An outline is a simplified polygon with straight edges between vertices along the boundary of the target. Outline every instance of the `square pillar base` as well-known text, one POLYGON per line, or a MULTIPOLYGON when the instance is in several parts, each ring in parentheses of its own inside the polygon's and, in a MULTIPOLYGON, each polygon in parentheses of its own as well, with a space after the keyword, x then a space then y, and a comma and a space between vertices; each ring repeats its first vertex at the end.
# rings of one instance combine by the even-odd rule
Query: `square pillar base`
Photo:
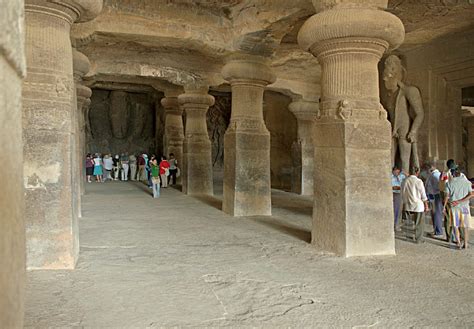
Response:
POLYGON ((339 120, 331 118, 317 121, 315 129, 315 152, 314 156, 315 166, 315 200, 313 214, 312 243, 319 248, 345 257, 377 255, 394 255, 395 251, 391 186, 390 181, 390 150, 391 142, 389 122, 384 118, 373 120, 339 120))
POLYGON ((182 187, 183 187, 182 191, 188 195, 213 195, 212 157, 211 141, 185 141, 183 150, 184 164, 182 187))
POLYGON ((240 131, 231 126, 226 132, 224 140, 224 172, 223 211, 233 216, 256 216, 260 215, 267 216, 271 216, 271 195, 270 172, 270 137, 269 132, 265 129, 261 129, 257 131, 240 131))

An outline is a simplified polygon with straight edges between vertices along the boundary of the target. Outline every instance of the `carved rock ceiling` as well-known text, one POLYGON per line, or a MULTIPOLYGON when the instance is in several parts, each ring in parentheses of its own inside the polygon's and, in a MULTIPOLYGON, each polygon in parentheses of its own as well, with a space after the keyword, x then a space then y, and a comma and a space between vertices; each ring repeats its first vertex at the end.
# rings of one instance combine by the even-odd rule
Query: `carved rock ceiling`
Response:
MULTIPOLYGON (((109 77, 124 76, 129 82, 136 78, 141 84, 144 76, 147 80, 159 79, 175 85, 181 85, 203 80, 215 89, 222 89, 225 83, 219 75, 225 56, 237 50, 269 56, 278 79, 273 88, 292 96, 297 95, 315 99, 319 93, 320 69, 316 59, 299 48, 296 42, 296 36, 303 22, 315 12, 310 0, 104 0, 104 11, 95 21, 74 25, 73 35, 76 39, 78 48, 92 60, 93 68, 89 75, 92 82, 109 77)), ((474 27, 474 4, 469 4, 470 0, 390 0, 388 10, 399 17, 406 27, 407 35, 401 51, 427 43, 439 37, 474 27)))

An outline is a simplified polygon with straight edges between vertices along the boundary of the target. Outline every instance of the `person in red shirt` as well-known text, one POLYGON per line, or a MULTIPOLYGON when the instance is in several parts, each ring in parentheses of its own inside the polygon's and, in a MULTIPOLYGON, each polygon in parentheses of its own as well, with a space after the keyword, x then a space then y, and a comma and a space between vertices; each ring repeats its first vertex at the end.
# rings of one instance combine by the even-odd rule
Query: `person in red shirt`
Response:
POLYGON ((170 165, 165 156, 161 156, 161 161, 159 165, 160 169, 161 185, 161 187, 166 188, 168 179, 167 178, 169 175, 169 171, 170 165))
POLYGON ((145 171, 146 166, 146 162, 144 156, 144 154, 140 154, 138 157, 137 161, 138 165, 138 175, 137 180, 142 181, 146 181, 146 169, 145 171))

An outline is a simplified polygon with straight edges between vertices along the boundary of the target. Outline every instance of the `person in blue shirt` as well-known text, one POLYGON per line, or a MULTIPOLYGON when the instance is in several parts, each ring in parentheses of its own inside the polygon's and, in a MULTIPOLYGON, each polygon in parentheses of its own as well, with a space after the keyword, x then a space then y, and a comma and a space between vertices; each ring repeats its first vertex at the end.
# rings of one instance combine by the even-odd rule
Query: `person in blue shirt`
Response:
POLYGON ((404 173, 403 174, 398 166, 394 166, 392 170, 392 176, 391 180, 393 196, 394 220, 394 226, 396 231, 401 231, 400 226, 402 211, 401 185, 403 181, 406 177, 404 173))

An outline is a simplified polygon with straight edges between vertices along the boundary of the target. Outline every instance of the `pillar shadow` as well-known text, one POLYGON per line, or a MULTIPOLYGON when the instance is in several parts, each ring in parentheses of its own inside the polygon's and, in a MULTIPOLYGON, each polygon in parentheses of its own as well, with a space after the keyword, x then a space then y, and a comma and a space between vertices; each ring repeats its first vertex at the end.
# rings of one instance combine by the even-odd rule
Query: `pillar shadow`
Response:
POLYGON ((140 181, 128 181, 129 184, 142 191, 149 195, 153 195, 153 191, 147 185, 140 181))
POLYGON ((312 217, 313 211, 313 201, 309 199, 306 199, 298 195, 289 193, 281 192, 272 193, 272 208, 278 208, 283 209, 298 215, 304 215, 312 217))
POLYGON ((222 210, 222 200, 221 200, 214 196, 208 195, 199 195, 195 196, 192 196, 196 199, 206 204, 219 210, 222 210))
MULTIPOLYGON (((427 243, 441 247, 449 249, 456 249, 456 246, 454 244, 450 244, 444 239, 435 238, 431 237, 425 233, 423 236, 424 242, 427 243)), ((398 240, 416 244, 413 239, 415 232, 413 228, 403 228, 401 232, 395 232, 395 238, 398 240)))
POLYGON ((288 223, 282 220, 280 220, 274 217, 260 217, 256 216, 254 217, 250 217, 251 220, 257 223, 271 228, 284 234, 292 236, 303 241, 307 243, 311 243, 311 232, 302 228, 288 223))
POLYGON ((182 192, 182 185, 180 184, 177 184, 173 185, 167 185, 170 187, 177 190, 177 191, 182 192))

